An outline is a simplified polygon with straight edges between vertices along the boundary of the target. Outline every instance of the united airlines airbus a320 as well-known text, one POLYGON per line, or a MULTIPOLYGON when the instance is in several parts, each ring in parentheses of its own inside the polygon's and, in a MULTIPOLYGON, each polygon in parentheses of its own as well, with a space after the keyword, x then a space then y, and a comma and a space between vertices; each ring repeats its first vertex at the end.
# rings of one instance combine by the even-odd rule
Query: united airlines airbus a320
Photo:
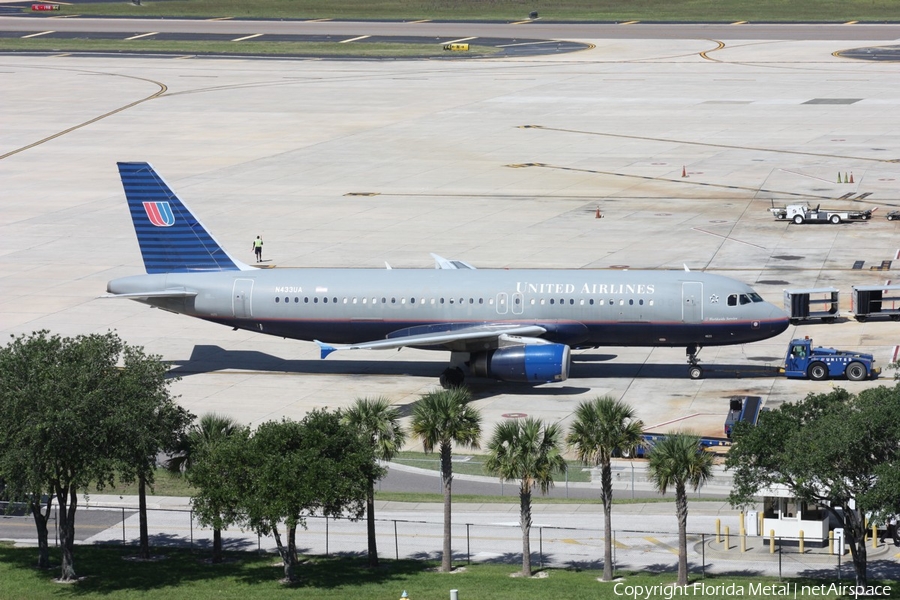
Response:
POLYGON ((718 275, 686 271, 530 270, 476 270, 467 263, 435 257, 437 269, 256 269, 237 260, 224 250, 148 163, 117 163, 147 273, 109 281, 107 296, 132 299, 158 308, 256 332, 319 343, 322 359, 337 350, 378 349, 409 347, 450 351, 450 364, 440 377, 443 386, 461 385, 466 374, 516 382, 556 382, 568 379, 571 349, 604 346, 685 346, 692 379, 704 375, 696 354, 702 346, 742 344, 774 337, 788 328, 788 316, 776 306, 766 302, 746 284, 718 275))

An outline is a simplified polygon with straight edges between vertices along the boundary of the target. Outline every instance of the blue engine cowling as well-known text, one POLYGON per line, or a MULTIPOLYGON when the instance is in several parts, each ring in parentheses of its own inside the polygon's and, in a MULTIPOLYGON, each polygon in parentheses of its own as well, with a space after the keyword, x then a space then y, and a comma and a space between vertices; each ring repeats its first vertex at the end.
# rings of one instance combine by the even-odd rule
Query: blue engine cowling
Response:
POLYGON ((504 381, 537 383, 565 381, 568 377, 571 363, 569 346, 562 344, 535 344, 501 348, 472 355, 469 365, 472 375, 498 379, 504 381))

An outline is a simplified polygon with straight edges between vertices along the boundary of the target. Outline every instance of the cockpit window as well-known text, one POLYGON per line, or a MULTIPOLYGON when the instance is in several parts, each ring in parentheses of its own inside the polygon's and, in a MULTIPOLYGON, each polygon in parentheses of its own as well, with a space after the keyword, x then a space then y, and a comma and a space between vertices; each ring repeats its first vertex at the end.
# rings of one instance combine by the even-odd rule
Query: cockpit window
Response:
POLYGON ((764 301, 760 295, 754 292, 743 294, 732 294, 727 297, 727 305, 730 306, 744 305, 752 303, 756 303, 764 301))

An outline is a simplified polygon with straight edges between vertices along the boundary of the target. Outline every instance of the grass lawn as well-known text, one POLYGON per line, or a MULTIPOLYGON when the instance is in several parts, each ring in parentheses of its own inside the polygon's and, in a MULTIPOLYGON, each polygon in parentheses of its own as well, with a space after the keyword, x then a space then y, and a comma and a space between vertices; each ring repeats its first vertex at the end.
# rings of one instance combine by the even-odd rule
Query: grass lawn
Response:
MULTIPOLYGON (((490 564, 470 565, 451 574, 435 573, 435 563, 411 560, 382 560, 382 567, 374 571, 366 568, 364 559, 359 557, 307 558, 297 571, 302 580, 297 586, 287 587, 278 582, 283 574, 278 559, 271 554, 241 553, 228 554, 226 564, 212 566, 205 561, 206 555, 182 550, 156 549, 153 554, 159 559, 149 562, 133 561, 134 549, 97 546, 80 546, 75 548, 75 568, 82 580, 77 583, 64 585, 52 581, 58 574, 58 553, 52 552, 53 570, 46 572, 35 570, 35 549, 0 545, 0 596, 5 600, 42 598, 117 599, 233 599, 245 600, 279 598, 308 599, 396 599, 405 589, 412 600, 447 600, 450 589, 458 589, 460 599, 521 600, 525 597, 576 600, 596 600, 622 598, 622 586, 616 594, 615 584, 598 582, 599 571, 573 569, 548 569, 539 573, 543 576, 527 579, 509 577, 519 569, 519 564, 490 564)), ((771 593, 753 593, 751 586, 778 585, 777 579, 753 577, 719 577, 703 579, 693 575, 691 583, 702 583, 705 592, 693 594, 709 599, 754 598, 776 597, 771 593)), ((651 574, 618 573, 625 578, 621 585, 664 586, 675 580, 673 573, 651 574)), ((801 593, 803 585, 821 585, 823 580, 790 580, 789 585, 797 585, 797 598, 835 598, 833 594, 828 596, 801 593)), ((665 598, 664 592, 659 591, 641 598, 665 598)))
POLYGON ((181 0, 164 1, 142 0, 140 6, 127 2, 79 3, 75 5, 63 5, 58 14, 137 16, 262 18, 287 19, 371 19, 416 20, 420 19, 516 21, 527 18, 532 11, 537 11, 542 19, 568 21, 668 21, 723 22, 747 21, 756 22, 789 21, 827 22, 866 21, 898 21, 899 17, 895 0, 757 0, 753 2, 742 0, 571 0, 344 0, 337 2, 314 0, 181 0))
MULTIPOLYGON (((420 452, 400 452, 395 457, 393 462, 404 465, 436 471, 440 471, 440 459, 435 453, 428 454, 420 452)), ((487 457, 483 455, 467 456, 463 455, 453 456, 453 473, 458 474, 491 476, 484 468, 484 463, 487 457)), ((553 481, 557 484, 562 484, 567 480, 571 482, 590 482, 590 474, 579 461, 567 461, 568 467, 568 474, 556 474, 553 481)), ((514 487, 516 484, 510 483, 514 487)))

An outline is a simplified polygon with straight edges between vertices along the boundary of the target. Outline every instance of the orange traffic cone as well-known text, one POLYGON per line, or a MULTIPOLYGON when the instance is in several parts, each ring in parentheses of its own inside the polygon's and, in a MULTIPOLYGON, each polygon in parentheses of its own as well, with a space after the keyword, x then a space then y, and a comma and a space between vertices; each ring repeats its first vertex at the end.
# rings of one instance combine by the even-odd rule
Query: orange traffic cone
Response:
POLYGON ((853 184, 854 182, 854 180, 852 172, 850 174, 850 178, 849 183, 853 184))
POLYGON ((602 214, 601 214, 599 206, 596 208, 595 218, 598 219, 602 218, 602 214))
POLYGON ((682 178, 687 177, 686 169, 683 165, 682 178))

